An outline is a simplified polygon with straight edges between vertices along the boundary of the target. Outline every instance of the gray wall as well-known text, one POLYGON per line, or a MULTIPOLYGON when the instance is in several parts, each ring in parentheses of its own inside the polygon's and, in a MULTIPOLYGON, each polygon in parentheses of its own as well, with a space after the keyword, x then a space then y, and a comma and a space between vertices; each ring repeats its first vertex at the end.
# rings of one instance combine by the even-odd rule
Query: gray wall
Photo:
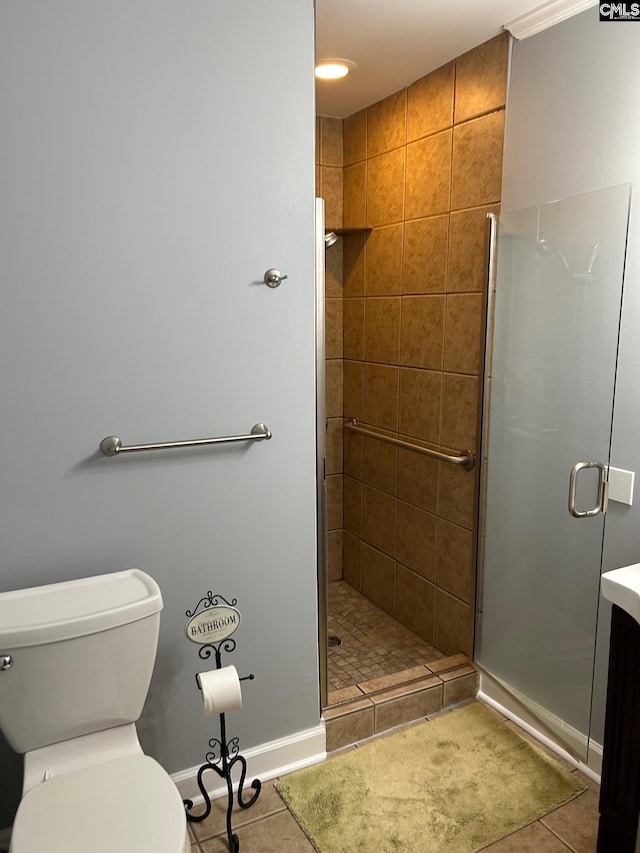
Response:
MULTIPOLYGON (((627 24, 599 23, 597 6, 554 27, 514 45, 507 108, 502 199, 502 211, 515 210, 628 182, 633 185, 614 421, 611 465, 640 472, 640 444, 637 439, 640 420, 640 256, 640 215, 637 193, 640 182, 640 30, 627 24)), ((636 504, 631 508, 611 503, 605 529, 604 571, 639 561, 640 496, 636 492, 636 504)), ((602 744, 610 611, 605 601, 600 608, 592 735, 602 744)))
MULTIPOLYGON (((319 723, 315 540, 314 181, 313 0, 146 0, 87 3, 82 0, 29 0, 0 6, 0 111, 3 126, 0 157, 0 363, 2 367, 0 418, 0 591, 137 567, 157 578, 165 603, 156 669, 140 729, 144 747, 172 772, 202 763, 208 739, 217 734, 217 720, 205 719, 193 674, 206 667, 184 635, 185 613, 209 590, 237 598, 243 619, 236 653, 224 661, 257 678, 244 687, 244 709, 234 712, 230 730, 244 749, 314 727, 319 723), (256 421, 265 421, 274 433, 270 443, 107 459, 96 452, 101 438, 114 432, 130 443, 248 432, 256 421), (280 267, 290 278, 276 291, 258 283, 268 267, 280 267)), ((9 824, 21 782, 19 765, 1 744, 0 828, 9 824)))

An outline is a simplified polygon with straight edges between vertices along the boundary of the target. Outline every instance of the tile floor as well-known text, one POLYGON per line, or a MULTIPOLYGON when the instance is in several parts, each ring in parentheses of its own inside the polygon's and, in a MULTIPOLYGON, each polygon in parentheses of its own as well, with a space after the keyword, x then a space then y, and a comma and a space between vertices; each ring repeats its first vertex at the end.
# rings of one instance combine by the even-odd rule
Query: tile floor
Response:
POLYGON ((328 684, 330 692, 340 690, 359 683, 382 677, 428 663, 443 657, 443 653, 422 640, 372 603, 344 581, 334 581, 328 585, 328 615, 329 636, 338 636, 343 644, 329 647, 328 664, 328 684))
MULTIPOLYGON (((587 790, 571 802, 524 828, 484 848, 492 853, 592 853, 596 850, 599 787, 578 771, 573 769, 587 786, 587 790)), ((240 840, 240 853, 313 853, 313 848, 279 796, 272 783, 264 783, 260 797, 254 806, 245 811, 234 809, 233 826, 240 840)), ((228 853, 225 825, 226 800, 219 800, 214 803, 210 817, 202 823, 189 825, 192 839, 192 853, 228 853)), ((514 724, 501 718, 505 725, 516 728, 514 724)), ((523 737, 531 740, 530 736, 518 729, 523 737)), ((570 770, 570 765, 560 760, 570 770)))

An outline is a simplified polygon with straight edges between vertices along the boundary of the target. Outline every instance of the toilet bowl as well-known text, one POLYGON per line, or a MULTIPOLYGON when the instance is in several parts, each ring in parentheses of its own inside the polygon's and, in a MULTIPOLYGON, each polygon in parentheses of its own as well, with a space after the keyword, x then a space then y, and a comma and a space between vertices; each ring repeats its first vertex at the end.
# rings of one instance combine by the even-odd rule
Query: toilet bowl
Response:
POLYGON ((188 853, 189 849, 183 803, 172 780, 158 763, 148 756, 131 756, 50 779, 31 789, 22 800, 14 825, 11 840, 10 853, 87 853, 113 853, 118 850, 138 853, 188 853))
POLYGON ((156 653, 162 597, 156 583, 146 573, 134 570, 0 594, 0 727, 11 746, 24 755, 23 794, 12 829, 10 853, 114 853, 188 853, 190 848, 184 806, 175 784, 158 762, 143 753, 135 729, 148 689, 156 653))

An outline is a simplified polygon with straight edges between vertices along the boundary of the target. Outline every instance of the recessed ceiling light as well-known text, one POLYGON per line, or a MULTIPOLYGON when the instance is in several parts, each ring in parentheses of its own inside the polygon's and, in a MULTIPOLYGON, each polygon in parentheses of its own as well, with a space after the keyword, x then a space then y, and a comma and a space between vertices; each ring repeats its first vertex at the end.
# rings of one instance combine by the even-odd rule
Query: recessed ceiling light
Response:
POLYGON ((342 78, 346 76, 350 73, 356 70, 356 64, 350 60, 334 58, 332 59, 325 59, 318 62, 315 68, 315 74, 316 78, 333 80, 342 78))

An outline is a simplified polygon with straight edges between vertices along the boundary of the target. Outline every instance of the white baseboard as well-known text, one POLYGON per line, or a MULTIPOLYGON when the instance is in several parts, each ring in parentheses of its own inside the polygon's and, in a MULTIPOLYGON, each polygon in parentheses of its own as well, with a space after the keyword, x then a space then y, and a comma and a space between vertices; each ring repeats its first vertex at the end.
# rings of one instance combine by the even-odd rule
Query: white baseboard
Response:
POLYGON ((498 701, 494 696, 491 683, 486 676, 481 675, 480 688, 477 695, 479 699, 497 710, 535 738, 555 753, 578 769, 591 779, 599 784, 602 764, 602 746, 591 740, 589 744, 588 755, 588 763, 582 762, 538 729, 535 725, 535 721, 524 719, 513 707, 508 704, 508 698, 500 697, 502 701, 498 701))
MULTIPOLYGON (((249 797, 251 781, 255 778, 265 781, 326 760, 326 734, 325 725, 322 721, 317 727, 241 751, 247 762, 247 772, 244 789, 249 797)), ((173 774, 172 777, 183 799, 191 799, 195 805, 201 804, 204 799, 197 785, 198 765, 173 774)), ((227 795, 226 785, 216 773, 206 772, 203 777, 209 795, 212 800, 227 795)), ((237 788, 238 779, 234 777, 234 788, 237 788)))

